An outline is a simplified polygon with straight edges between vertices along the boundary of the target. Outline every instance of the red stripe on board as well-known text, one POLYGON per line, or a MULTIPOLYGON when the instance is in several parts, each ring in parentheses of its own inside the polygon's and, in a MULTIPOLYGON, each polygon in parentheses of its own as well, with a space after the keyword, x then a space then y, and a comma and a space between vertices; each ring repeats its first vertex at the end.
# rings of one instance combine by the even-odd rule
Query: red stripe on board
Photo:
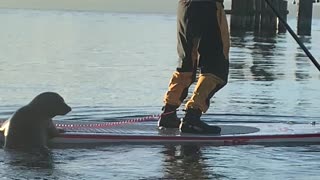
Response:
POLYGON ((182 136, 148 136, 136 135, 138 136, 131 135, 133 136, 125 135, 110 135, 88 134, 64 134, 59 137, 65 138, 72 139, 92 139, 121 140, 172 140, 191 141, 195 141, 199 140, 200 141, 204 141, 204 140, 208 141, 221 140, 219 141, 228 140, 241 139, 246 140, 267 139, 284 139, 305 138, 320 138, 320 134, 318 133, 316 134, 304 134, 282 135, 267 135, 245 136, 214 136, 210 137, 206 136, 194 137, 188 136, 190 137, 182 136))

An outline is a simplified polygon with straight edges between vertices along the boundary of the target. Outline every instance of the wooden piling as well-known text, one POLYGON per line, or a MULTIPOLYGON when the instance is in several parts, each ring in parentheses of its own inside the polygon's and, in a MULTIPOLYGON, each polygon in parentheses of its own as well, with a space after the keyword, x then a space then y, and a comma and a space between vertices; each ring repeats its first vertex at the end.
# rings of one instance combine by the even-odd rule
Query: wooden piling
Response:
POLYGON ((313 6, 313 0, 301 0, 299 1, 298 14, 298 21, 297 30, 298 35, 311 35, 312 16, 313 6))
POLYGON ((254 32, 260 32, 260 28, 262 27, 260 27, 261 13, 261 7, 262 3, 261 1, 263 0, 255 0, 254 3, 255 3, 254 6, 255 10, 254 21, 254 32))
MULTIPOLYGON (((232 0, 231 11, 230 25, 230 29, 231 35, 238 32, 249 31, 253 31, 258 34, 267 34, 271 35, 276 34, 276 32, 282 33, 286 32, 286 28, 282 23, 278 23, 277 16, 264 0, 232 0)), ((274 6, 278 12, 282 15, 283 18, 286 22, 287 18, 288 10, 287 11, 288 2, 285 0, 269 0, 274 6)))
MULTIPOLYGON (((279 12, 284 20, 287 22, 288 8, 287 10, 288 6, 288 2, 284 0, 279 0, 279 12)), ((282 22, 278 21, 278 33, 285 33, 287 31, 285 26, 282 22)))
MULTIPOLYGON (((277 18, 273 11, 272 10, 267 4, 268 3, 262 2, 261 9, 261 18, 260 33, 265 34, 276 34, 277 26, 277 18)), ((274 6, 275 7, 279 7, 278 4, 279 1, 277 0, 272 0, 270 1, 274 6)), ((276 10, 279 10, 279 8, 276 8, 276 10)))
POLYGON ((252 3, 256 0, 232 0, 232 12, 230 20, 230 25, 231 31, 243 31, 252 30, 254 25, 254 3, 252 3))

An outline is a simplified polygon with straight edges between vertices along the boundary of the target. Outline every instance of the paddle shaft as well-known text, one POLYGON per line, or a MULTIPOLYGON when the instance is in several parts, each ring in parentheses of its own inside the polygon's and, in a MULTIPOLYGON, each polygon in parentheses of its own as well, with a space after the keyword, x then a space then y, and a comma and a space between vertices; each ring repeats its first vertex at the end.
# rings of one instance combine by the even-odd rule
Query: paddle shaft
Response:
POLYGON ((310 52, 301 41, 291 28, 274 7, 270 1, 271 0, 265 0, 266 2, 269 6, 279 19, 284 25, 289 32, 299 45, 305 53, 313 63, 320 72, 320 66, 316 59, 313 56, 310 52))

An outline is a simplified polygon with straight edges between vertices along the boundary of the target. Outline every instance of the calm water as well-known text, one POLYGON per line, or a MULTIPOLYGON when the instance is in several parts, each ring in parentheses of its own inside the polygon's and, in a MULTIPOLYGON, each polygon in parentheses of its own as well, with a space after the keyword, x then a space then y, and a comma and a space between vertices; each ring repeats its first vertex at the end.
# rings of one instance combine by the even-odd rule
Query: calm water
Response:
MULTIPOLYGON (((177 64, 175 28, 175 16, 160 14, 123 14, 87 12, 44 11, 0 10, 0 83, 0 119, 6 119, 19 107, 28 103, 34 96, 44 91, 55 91, 60 93, 73 108, 72 112, 66 116, 55 118, 61 120, 76 120, 109 121, 140 117, 153 114, 159 114, 162 104, 162 97, 166 90, 169 79, 177 64)), ((42 157, 37 155, 8 153, 0 149, 0 173, 3 179, 300 179, 320 179, 320 145, 274 147, 270 146, 233 146, 217 147, 211 146, 159 145, 104 145, 106 146, 52 149, 52 157, 42 157)), ((272 37, 258 37, 250 33, 232 36, 230 83, 216 95, 208 112, 202 117, 207 121, 276 122, 295 121, 301 123, 307 123, 311 121, 319 121, 320 87, 319 83, 320 75, 289 34, 279 35, 272 37)), ((316 59, 320 59, 320 52, 316 48, 320 46, 320 21, 314 18, 312 37, 304 37, 303 40, 316 59)), ((295 27, 295 19, 291 19, 290 26, 295 27)))

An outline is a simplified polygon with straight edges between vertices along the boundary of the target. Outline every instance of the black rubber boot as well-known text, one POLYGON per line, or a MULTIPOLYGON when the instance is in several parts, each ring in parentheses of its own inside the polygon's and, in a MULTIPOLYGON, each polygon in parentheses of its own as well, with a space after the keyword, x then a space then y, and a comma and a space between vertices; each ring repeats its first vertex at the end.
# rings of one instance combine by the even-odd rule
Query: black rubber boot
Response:
POLYGON ((221 128, 217 126, 215 126, 209 125, 204 122, 200 120, 202 113, 200 110, 196 109, 187 109, 186 112, 186 114, 182 121, 182 122, 180 125, 180 131, 184 133, 204 134, 220 134, 221 130, 221 128))
POLYGON ((177 115, 176 111, 178 107, 167 104, 167 105, 164 106, 162 110, 163 110, 163 113, 162 113, 158 122, 158 126, 160 129, 165 128, 179 128, 179 126, 181 122, 177 115))

